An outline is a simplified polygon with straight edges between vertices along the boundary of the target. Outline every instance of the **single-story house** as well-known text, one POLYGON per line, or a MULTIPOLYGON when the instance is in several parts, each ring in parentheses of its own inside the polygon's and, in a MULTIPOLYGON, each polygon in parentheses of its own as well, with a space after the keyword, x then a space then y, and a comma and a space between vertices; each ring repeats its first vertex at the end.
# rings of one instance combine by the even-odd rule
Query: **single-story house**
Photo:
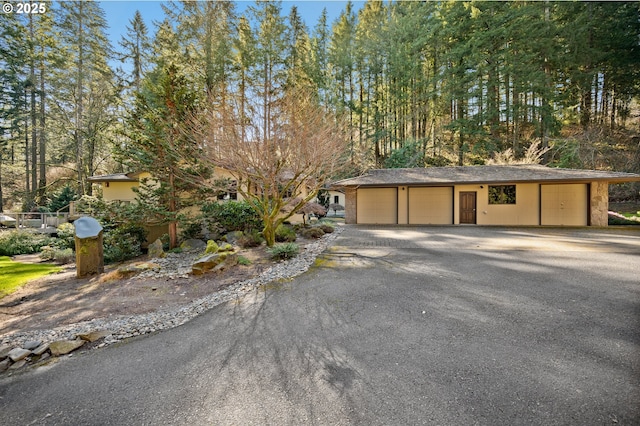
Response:
POLYGON ((92 176, 87 178, 89 182, 97 184, 102 188, 103 199, 108 202, 115 201, 131 202, 135 200, 136 194, 132 188, 138 188, 142 179, 152 178, 149 172, 135 172, 133 173, 122 173, 92 176))
MULTIPOLYGON (((92 176, 87 179, 90 182, 99 185, 102 191, 102 198, 107 202, 116 202, 116 201, 128 203, 136 201, 136 195, 135 188, 139 188, 141 183, 144 179, 148 179, 152 184, 153 178, 152 173, 144 172, 134 172, 132 173, 122 173, 92 176)), ((237 190, 237 179, 230 171, 217 166, 211 181, 223 179, 228 179, 229 185, 227 192, 218 194, 218 199, 222 202, 230 200, 243 200, 242 196, 237 190)), ((301 214, 296 214, 287 220, 292 223, 299 223, 303 222, 303 218, 301 214)), ((259 191, 259 188, 249 188, 253 191, 259 191)), ((306 195, 306 188, 303 188, 303 195, 306 195)), ((284 177, 286 180, 287 176, 285 173, 284 177)))
POLYGON ((364 175, 334 182, 331 188, 345 190, 345 222, 353 224, 456 224, 503 225, 608 226, 608 185, 614 183, 640 181, 640 175, 631 173, 553 168, 539 165, 492 165, 486 166, 440 167, 372 170, 364 175))

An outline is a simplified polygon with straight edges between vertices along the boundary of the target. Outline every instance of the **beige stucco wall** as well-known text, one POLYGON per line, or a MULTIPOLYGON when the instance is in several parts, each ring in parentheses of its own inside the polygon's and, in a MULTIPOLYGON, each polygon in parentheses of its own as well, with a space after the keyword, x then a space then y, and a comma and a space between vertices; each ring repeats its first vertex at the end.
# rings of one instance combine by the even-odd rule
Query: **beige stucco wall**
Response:
POLYGON ((100 183, 104 200, 108 202, 115 201, 130 201, 128 202, 135 201, 136 195, 132 188, 140 186, 138 182, 104 182, 100 183))
POLYGON ((397 188, 397 224, 408 224, 408 203, 409 205, 408 197, 409 191, 407 187, 403 186, 397 188))
POLYGON ((491 225, 539 225, 539 185, 536 183, 529 183, 525 184, 516 184, 516 204, 507 205, 493 204, 489 204, 488 185, 483 185, 482 193, 482 197, 478 199, 478 224, 491 225))

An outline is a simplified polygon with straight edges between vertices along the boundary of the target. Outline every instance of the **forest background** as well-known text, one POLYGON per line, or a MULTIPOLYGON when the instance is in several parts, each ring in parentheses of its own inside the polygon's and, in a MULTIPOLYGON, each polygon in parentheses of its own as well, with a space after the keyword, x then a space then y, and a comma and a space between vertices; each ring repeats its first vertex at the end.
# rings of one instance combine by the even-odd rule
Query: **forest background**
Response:
MULTIPOLYGON (((413 167, 482 164, 508 150, 515 161, 533 145, 549 149, 541 161, 552 166, 640 172, 640 2, 600 2, 368 1, 356 12, 349 3, 334 22, 328 22, 326 10, 312 27, 305 25, 295 5, 286 11, 280 2, 257 2, 240 10, 234 2, 165 2, 163 20, 148 28, 140 11, 130 18, 126 33, 116 46, 107 38, 108 24, 99 3, 88 1, 45 2, 45 13, 3 13, 0 22, 0 211, 58 210, 69 199, 93 193, 87 178, 97 174, 137 171, 166 161, 158 156, 185 153, 197 161, 197 149, 160 151, 155 143, 180 122, 182 135, 189 117, 233 104, 249 117, 270 109, 294 89, 309 93, 318 104, 344 118, 348 124, 348 170, 335 178, 356 175, 373 167, 413 167)), ((618 198, 638 197, 638 188, 629 185, 619 190, 618 198)), ((171 144, 193 144, 189 137, 175 137, 171 144)))

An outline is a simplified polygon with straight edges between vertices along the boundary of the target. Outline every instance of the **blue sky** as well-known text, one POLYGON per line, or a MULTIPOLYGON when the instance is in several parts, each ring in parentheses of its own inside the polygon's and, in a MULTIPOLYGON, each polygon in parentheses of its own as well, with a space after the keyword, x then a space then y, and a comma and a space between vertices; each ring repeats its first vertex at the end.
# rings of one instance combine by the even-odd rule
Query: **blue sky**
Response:
MULTIPOLYGON (((105 12, 107 21, 109 25, 109 34, 112 45, 117 48, 122 35, 126 33, 126 27, 137 9, 140 11, 152 35, 155 31, 154 21, 161 21, 164 17, 161 5, 164 1, 156 0, 138 0, 134 1, 116 0, 100 1, 101 6, 105 12)), ((337 19, 346 6, 347 1, 337 0, 299 0, 295 1, 281 1, 283 15, 288 15, 292 5, 296 5, 301 16, 310 30, 315 26, 323 8, 327 8, 329 27, 337 19)), ((238 11, 240 12, 248 6, 254 3, 253 1, 236 1, 238 11)), ((365 1, 353 1, 355 11, 360 9, 365 1)))

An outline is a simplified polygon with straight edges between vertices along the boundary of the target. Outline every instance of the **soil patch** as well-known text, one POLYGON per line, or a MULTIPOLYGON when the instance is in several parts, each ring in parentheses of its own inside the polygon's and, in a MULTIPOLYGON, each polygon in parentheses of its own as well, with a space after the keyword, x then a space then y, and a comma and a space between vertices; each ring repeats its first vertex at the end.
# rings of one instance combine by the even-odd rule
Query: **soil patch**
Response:
MULTIPOLYGON (((37 329, 50 329, 91 319, 148 313, 159 309, 180 306, 220 290, 232 284, 258 275, 273 264, 263 246, 255 249, 243 250, 238 253, 253 262, 247 266, 239 265, 221 272, 183 278, 142 279, 135 277, 123 278, 113 271, 125 264, 108 266, 104 275, 86 279, 76 279, 75 265, 66 266, 62 272, 30 282, 12 294, 0 299, 0 336, 13 332, 37 329)), ((37 257, 17 256, 13 259, 20 262, 39 261, 37 257)), ((141 258, 136 261, 147 260, 141 258)))

